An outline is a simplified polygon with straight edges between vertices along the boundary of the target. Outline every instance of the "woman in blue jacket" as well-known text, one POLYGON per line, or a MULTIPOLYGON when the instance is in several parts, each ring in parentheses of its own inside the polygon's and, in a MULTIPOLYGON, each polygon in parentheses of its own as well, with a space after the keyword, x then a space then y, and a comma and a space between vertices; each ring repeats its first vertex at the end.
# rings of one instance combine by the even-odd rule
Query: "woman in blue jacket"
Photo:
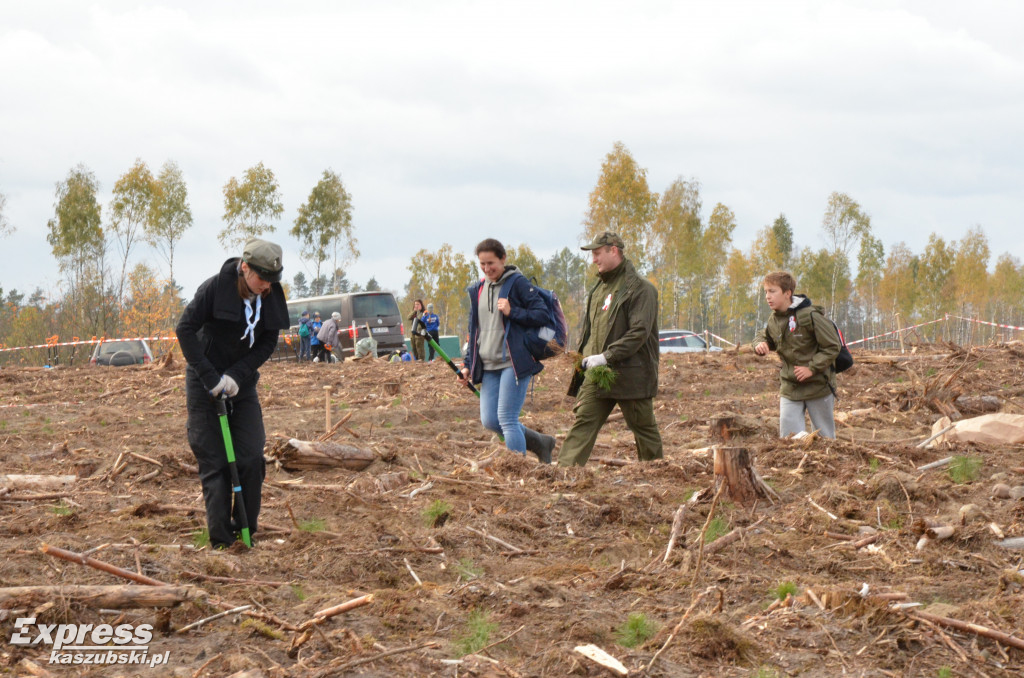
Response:
POLYGON ((486 239, 475 248, 484 278, 467 288, 470 298, 469 341, 459 381, 480 384, 480 403, 481 423, 488 429, 502 435, 509 450, 521 453, 530 450, 544 463, 549 463, 556 439, 524 427, 518 420, 532 377, 543 369, 543 365, 532 357, 524 343, 525 328, 544 326, 548 320, 548 311, 543 301, 532 285, 514 266, 506 265, 506 249, 496 239, 486 239))

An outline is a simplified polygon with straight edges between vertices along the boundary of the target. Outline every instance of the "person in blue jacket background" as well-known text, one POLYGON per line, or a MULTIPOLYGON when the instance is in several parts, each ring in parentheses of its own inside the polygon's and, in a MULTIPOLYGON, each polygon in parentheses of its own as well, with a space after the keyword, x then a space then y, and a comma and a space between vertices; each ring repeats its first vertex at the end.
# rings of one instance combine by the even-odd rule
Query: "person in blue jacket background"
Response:
POLYGON ((506 265, 506 249, 496 239, 485 239, 475 249, 484 278, 466 288, 470 298, 469 340, 460 381, 480 384, 480 404, 481 422, 486 428, 502 435, 509 450, 522 453, 528 450, 536 454, 541 462, 550 464, 555 438, 523 427, 519 419, 532 376, 543 370, 543 365, 534 358, 524 343, 525 327, 543 327, 549 318, 547 308, 531 283, 513 265, 506 265))
MULTIPOLYGON (((433 303, 427 303, 426 312, 422 315, 421 320, 427 332, 436 344, 440 342, 439 331, 440 319, 438 315, 434 313, 434 307, 433 303)), ((430 345, 429 352, 428 361, 433 361, 435 354, 434 345, 430 345)))

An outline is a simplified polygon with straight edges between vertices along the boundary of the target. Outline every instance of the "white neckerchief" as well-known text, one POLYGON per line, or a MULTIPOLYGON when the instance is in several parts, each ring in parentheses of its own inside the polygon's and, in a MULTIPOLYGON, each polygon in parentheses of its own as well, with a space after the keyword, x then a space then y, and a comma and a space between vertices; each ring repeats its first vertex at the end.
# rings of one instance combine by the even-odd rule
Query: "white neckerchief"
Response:
POLYGON ((260 319, 262 298, 257 294, 255 313, 253 311, 251 299, 247 298, 244 300, 245 308, 245 312, 247 327, 241 338, 244 340, 248 335, 250 349, 253 345, 255 340, 254 329, 260 319))

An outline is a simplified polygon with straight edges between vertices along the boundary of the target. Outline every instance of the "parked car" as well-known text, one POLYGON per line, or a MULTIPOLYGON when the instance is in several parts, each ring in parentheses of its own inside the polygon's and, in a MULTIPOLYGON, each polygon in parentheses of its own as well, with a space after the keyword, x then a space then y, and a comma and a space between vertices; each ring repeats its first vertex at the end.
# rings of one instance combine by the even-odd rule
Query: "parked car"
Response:
POLYGON ((660 330, 659 335, 659 345, 661 353, 679 353, 711 351, 722 351, 720 347, 713 346, 708 347, 702 336, 688 330, 660 330))
POLYGON ((146 341, 141 339, 118 341, 105 341, 98 344, 94 350, 89 363, 95 365, 120 366, 152 363, 153 355, 146 341))

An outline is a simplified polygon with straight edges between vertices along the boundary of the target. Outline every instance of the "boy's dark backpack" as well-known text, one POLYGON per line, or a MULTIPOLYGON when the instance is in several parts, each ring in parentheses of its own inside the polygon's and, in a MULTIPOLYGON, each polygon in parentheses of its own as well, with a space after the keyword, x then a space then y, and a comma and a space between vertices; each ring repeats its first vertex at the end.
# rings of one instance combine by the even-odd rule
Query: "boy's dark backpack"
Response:
MULTIPOLYGON (((568 340, 567 324, 564 313, 556 293, 552 291, 541 287, 531 280, 531 286, 544 302, 549 318, 543 327, 524 327, 524 333, 525 337, 524 342, 526 348, 535 360, 541 361, 564 352, 568 340)), ((507 297, 511 284, 511 279, 503 285, 501 295, 507 297)))
POLYGON ((840 350, 833 364, 833 369, 837 374, 845 371, 854 365, 854 360, 847 346, 844 335, 835 322, 829 318, 838 335, 840 343, 840 350))

